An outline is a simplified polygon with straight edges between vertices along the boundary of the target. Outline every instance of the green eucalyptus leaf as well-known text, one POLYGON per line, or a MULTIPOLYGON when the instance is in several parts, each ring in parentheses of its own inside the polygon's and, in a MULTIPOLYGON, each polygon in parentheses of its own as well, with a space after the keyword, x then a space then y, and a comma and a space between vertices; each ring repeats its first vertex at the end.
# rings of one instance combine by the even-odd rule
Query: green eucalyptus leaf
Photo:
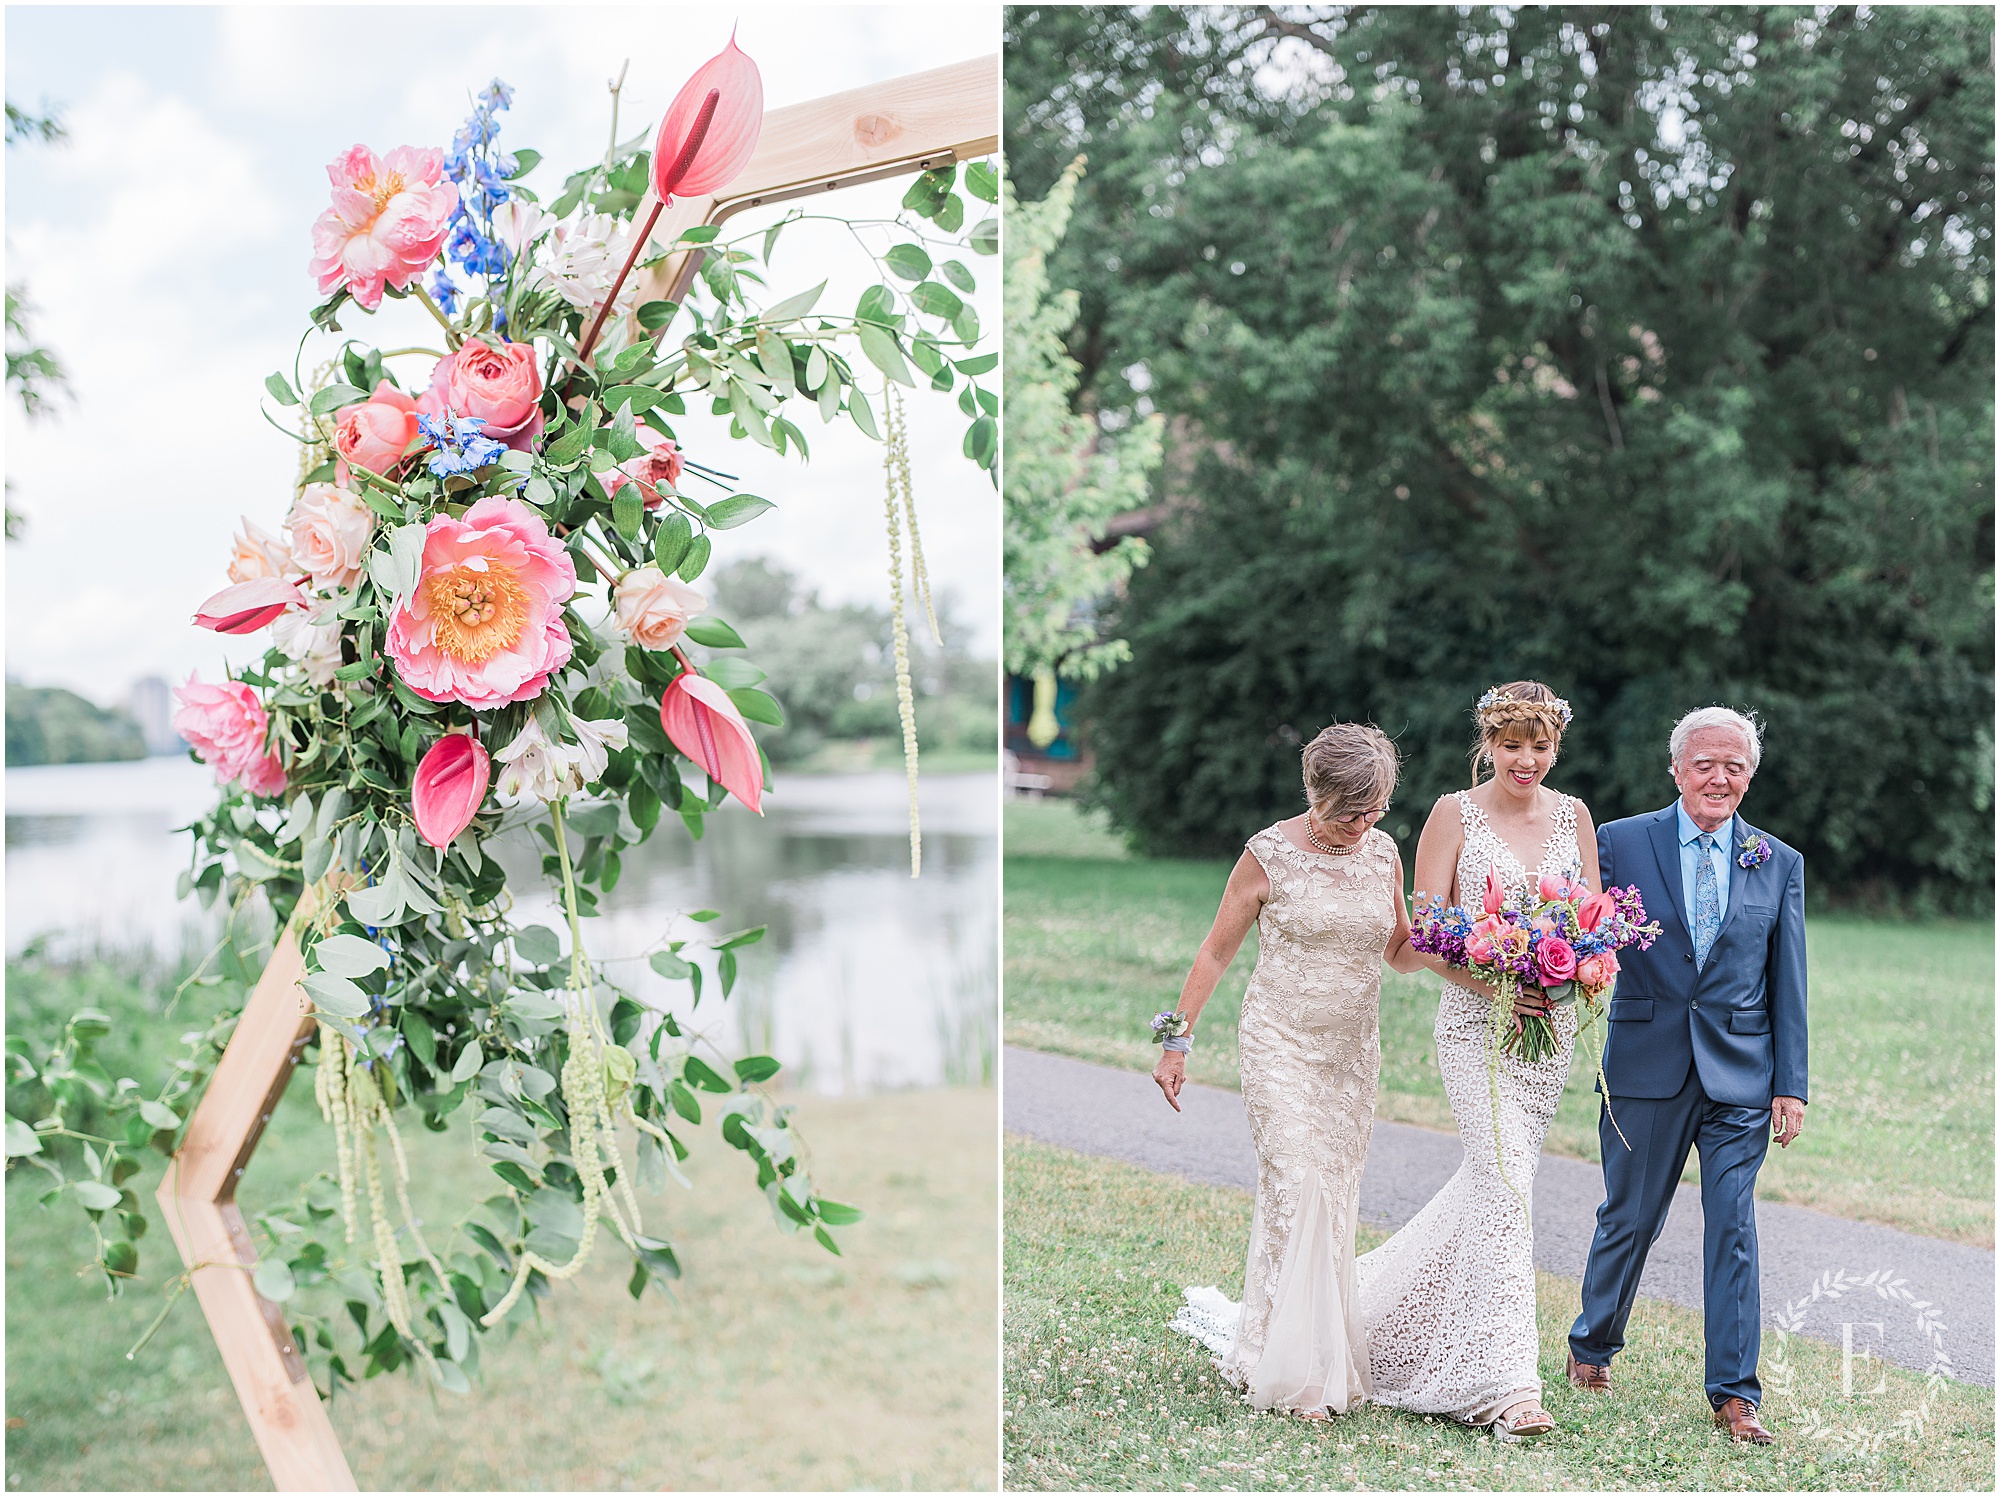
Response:
POLYGON ((297 406, 301 401, 281 372, 274 372, 265 379, 265 387, 280 404, 289 407, 297 406))
POLYGON ((308 402, 308 411, 315 416, 324 415, 347 405, 367 400, 368 391, 346 383, 333 383, 313 394, 308 402))
POLYGON ((746 648, 744 641, 730 625, 720 618, 695 618, 686 627, 685 638, 697 644, 710 648, 746 648))
POLYGON ((349 934, 337 933, 324 938, 313 947, 313 954, 321 971, 336 977, 358 978, 386 968, 391 962, 390 953, 377 943, 349 934))
POLYGON ((745 524, 775 507, 771 502, 755 495, 737 494, 718 501, 708 507, 709 524, 716 529, 729 529, 745 524))
POLYGON ((891 247, 884 256, 884 262, 892 274, 905 281, 916 282, 922 281, 931 271, 933 263, 928 253, 916 244, 900 243, 891 247))

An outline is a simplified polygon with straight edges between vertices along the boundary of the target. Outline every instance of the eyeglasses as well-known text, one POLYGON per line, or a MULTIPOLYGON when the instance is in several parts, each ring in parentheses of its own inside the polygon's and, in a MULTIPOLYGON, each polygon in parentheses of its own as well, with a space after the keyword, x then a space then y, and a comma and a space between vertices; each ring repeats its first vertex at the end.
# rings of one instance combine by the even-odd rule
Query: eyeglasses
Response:
POLYGON ((1342 826, 1351 826, 1364 820, 1375 821, 1386 815, 1392 807, 1392 803, 1388 803, 1379 808, 1354 812, 1344 816, 1331 818, 1331 824, 1342 826))

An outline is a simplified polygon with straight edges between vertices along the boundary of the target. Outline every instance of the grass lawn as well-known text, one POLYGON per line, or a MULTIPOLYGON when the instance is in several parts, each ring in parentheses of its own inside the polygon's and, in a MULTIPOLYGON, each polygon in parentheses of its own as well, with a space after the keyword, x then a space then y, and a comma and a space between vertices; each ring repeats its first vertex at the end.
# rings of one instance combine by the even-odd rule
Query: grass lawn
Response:
MULTIPOLYGON (((896 1093, 858 1100, 794 1099, 817 1179, 869 1216, 843 1233, 844 1259, 778 1231, 739 1154, 702 1129, 686 1168, 696 1190, 641 1197, 650 1230, 674 1240, 686 1273, 672 1294, 628 1298, 626 1253, 606 1240, 580 1279, 554 1289, 540 1324, 490 1339, 472 1395, 455 1399, 401 1373, 341 1393, 331 1415, 363 1489, 986 1488, 995 1484, 996 1100, 991 1088, 896 1093)), ((7 1189, 7 1489, 268 1489, 270 1484, 197 1305, 186 1295, 136 1363, 124 1356, 159 1306, 158 1286, 180 1268, 158 1220, 143 1242, 145 1283, 111 1305, 74 1268, 89 1256, 79 1213, 37 1209, 38 1174, 14 1169, 7 1189)), ((310 1077, 290 1088, 242 1186, 246 1211, 287 1199, 301 1180, 332 1165, 332 1138, 312 1107, 310 1077)), ((464 1117, 445 1135, 408 1127, 415 1206, 435 1224, 499 1186, 472 1154, 464 1117)), ((133 1182, 150 1206, 155 1166, 133 1182)))
MULTIPOLYGON (((1532 1445, 1501 1446, 1466 1427, 1366 1405, 1326 1424, 1253 1411, 1214 1373, 1208 1351, 1166 1328, 1184 1284, 1212 1283, 1240 1295, 1251 1197, 1010 1137, 1006 1151, 1004 1486, 1016 1490, 1941 1490, 1994 1489, 1994 1403, 1991 1389, 1945 1381, 1915 1445, 1892 1440, 1875 1456, 1837 1456, 1786 1433, 1783 1411, 1766 1397, 1781 1443, 1766 1449, 1733 1445, 1713 1430, 1703 1390, 1700 1314, 1658 1301, 1639 1301, 1609 1399, 1572 1390, 1563 1379, 1564 1335, 1576 1309, 1574 1282, 1540 1275, 1541 1373, 1558 1432, 1532 1445)), ((1827 1418, 1839 1414, 1840 1355, 1835 1348, 1794 1341, 1791 1353, 1801 1390, 1820 1390, 1827 1418)), ((1892 1368, 1876 1421, 1918 1403, 1921 1377, 1892 1368)), ((1363 1231, 1363 1251, 1384 1234, 1363 1231)))
MULTIPOLYGON (((1893 923, 1824 917, 1809 920, 1812 1094, 1803 1137, 1787 1151, 1772 1149, 1759 1180, 1759 1196, 1985 1247, 1994 1244, 1994 960, 1991 922, 1893 923)), ((1145 1027, 1153 1012, 1172 1006, 1198 945, 1212 921, 1228 870, 1222 862, 1132 859, 1109 833, 1062 801, 1009 802, 1005 822, 1005 1042, 1148 1071, 1158 1055, 1145 1027)), ((1382 1001, 1382 1072, 1378 1117, 1449 1130, 1453 1125, 1437 1074, 1432 1036, 1438 980, 1385 973, 1382 1001)), ((1235 1025, 1257 948, 1253 932, 1202 1016, 1190 1079, 1237 1087, 1235 1025)), ((1549 1151, 1595 1161, 1598 1156, 1592 1054, 1580 1054, 1547 1144, 1549 1151)))

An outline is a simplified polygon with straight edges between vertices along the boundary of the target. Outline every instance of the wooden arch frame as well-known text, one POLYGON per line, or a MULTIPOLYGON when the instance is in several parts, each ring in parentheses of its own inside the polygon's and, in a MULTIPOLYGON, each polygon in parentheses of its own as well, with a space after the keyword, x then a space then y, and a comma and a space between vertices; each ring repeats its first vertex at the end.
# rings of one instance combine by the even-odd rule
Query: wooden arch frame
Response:
MULTIPOLYGON (((157 1192, 157 1199, 275 1486, 280 1491, 353 1491, 357 1485, 281 1308, 257 1294, 252 1280, 257 1258, 234 1191, 317 1025, 302 989, 303 959, 289 931, 281 934, 157 1192)), ((847 91, 767 113, 756 153, 726 195, 671 203, 653 231, 656 242, 670 243, 688 226, 721 222, 744 210, 987 155, 998 149, 999 59, 992 55, 847 91)), ((640 299, 681 299, 699 266, 698 249, 671 256, 647 273, 640 299)), ((637 209, 637 222, 651 210, 651 194, 637 209)))

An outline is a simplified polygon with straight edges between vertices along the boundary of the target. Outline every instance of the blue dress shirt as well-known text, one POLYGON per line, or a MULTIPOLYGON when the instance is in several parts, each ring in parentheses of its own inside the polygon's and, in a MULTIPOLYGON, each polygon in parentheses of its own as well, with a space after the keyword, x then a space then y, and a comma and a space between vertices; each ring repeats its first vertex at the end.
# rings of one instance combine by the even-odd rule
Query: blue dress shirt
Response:
MULTIPOLYGON (((1701 852, 1697 839, 1702 833, 1681 802, 1676 802, 1680 846, 1682 887, 1685 908, 1691 926, 1694 918, 1697 859, 1701 852)), ((1728 912, 1731 871, 1731 837, 1734 818, 1713 833, 1715 843, 1709 854, 1716 873, 1719 910, 1728 912)))

